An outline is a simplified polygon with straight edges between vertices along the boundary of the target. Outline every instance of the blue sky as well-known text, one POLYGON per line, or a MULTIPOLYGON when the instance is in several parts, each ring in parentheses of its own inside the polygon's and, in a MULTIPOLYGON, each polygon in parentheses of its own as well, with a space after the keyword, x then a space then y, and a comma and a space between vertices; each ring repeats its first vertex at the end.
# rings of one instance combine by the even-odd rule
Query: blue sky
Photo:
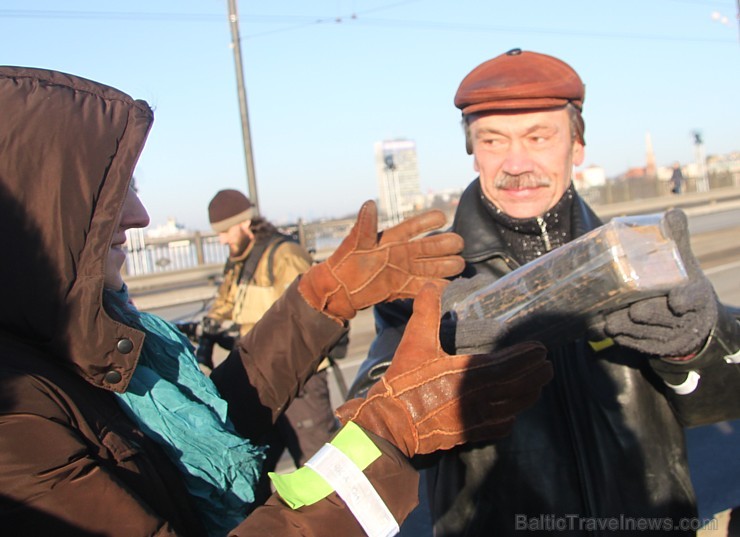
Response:
MULTIPOLYGON (((378 197, 372 143, 383 139, 402 138, 416 140, 423 191, 463 187, 475 177, 452 101, 459 82, 475 65, 515 47, 556 55, 574 66, 586 84, 586 165, 602 165, 610 176, 645 163, 645 134, 650 132, 658 165, 694 161, 693 129, 702 131, 707 155, 740 150, 740 52, 736 0, 520 0, 507 2, 492 0, 276 0, 239 3, 242 51, 259 200, 262 214, 277 222, 354 214, 364 200, 378 197), (713 17, 713 12, 728 18, 727 24, 713 17)), ((86 0, 4 0, 0 6, 0 63, 62 70, 111 85, 155 107, 155 124, 136 172, 141 194, 156 227, 171 216, 192 229, 207 229, 207 201, 221 188, 247 189, 233 52, 225 0, 129 0, 115 3, 86 0)))

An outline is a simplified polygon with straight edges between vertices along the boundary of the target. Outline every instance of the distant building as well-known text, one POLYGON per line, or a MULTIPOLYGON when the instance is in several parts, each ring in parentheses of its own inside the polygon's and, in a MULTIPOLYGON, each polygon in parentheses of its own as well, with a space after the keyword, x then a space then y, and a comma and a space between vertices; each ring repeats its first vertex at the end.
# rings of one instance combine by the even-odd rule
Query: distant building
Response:
POLYGON ((740 151, 735 151, 724 155, 711 155, 706 158, 707 167, 710 173, 733 173, 735 174, 740 173, 740 151))
POLYGON ((647 176, 647 172, 645 167, 632 167, 618 177, 618 179, 645 179, 647 176))
POLYGON ((184 225, 177 223, 175 218, 170 217, 165 224, 152 228, 146 229, 146 236, 152 238, 158 238, 175 237, 188 234, 189 232, 184 225))
POLYGON ((382 215, 394 222, 399 221, 414 210, 423 198, 421 194, 417 158, 416 145, 414 141, 402 139, 388 140, 375 143, 375 156, 376 168, 379 190, 379 210, 382 215))
MULTIPOLYGON (((740 174, 740 151, 736 151, 725 154, 707 156, 704 163, 692 162, 686 163, 681 167, 684 177, 696 180, 702 179, 705 172, 709 175, 724 174, 728 174, 735 175, 740 174)), ((669 180, 672 173, 672 167, 665 167, 659 175, 659 179, 669 180)))
MULTIPOLYGON (((657 180, 665 182, 671 181, 673 174, 674 169, 673 166, 661 166, 657 168, 657 180)), ((687 167, 682 165, 681 169, 682 173, 686 174, 687 167)))
POLYGON ((603 167, 592 165, 576 172, 574 180, 577 189, 584 189, 606 185, 607 176, 603 167))

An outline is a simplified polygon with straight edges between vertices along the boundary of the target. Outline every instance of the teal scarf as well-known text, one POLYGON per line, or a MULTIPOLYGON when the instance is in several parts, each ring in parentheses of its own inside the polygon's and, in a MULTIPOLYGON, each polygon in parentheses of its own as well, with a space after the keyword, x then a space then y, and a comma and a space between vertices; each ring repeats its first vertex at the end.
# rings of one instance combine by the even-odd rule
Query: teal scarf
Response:
POLYGON ((128 303, 126 286, 122 290, 106 300, 107 309, 127 324, 144 331, 146 335, 138 364, 126 392, 118 395, 123 411, 133 419, 147 436, 158 443, 181 471, 187 488, 193 498, 210 536, 222 536, 243 520, 255 499, 254 490, 260 476, 264 451, 238 435, 227 417, 227 404, 220 396, 212 381, 200 371, 189 341, 175 326, 154 315, 138 311, 128 303))

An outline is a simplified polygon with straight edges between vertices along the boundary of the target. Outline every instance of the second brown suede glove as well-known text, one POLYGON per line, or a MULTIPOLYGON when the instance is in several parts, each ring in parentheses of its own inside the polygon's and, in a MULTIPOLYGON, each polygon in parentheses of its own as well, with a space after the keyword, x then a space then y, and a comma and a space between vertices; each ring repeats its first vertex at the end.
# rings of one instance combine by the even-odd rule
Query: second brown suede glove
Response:
POLYGON ((545 359, 546 351, 542 345, 534 342, 522 343, 491 354, 449 356, 441 349, 439 341, 440 307, 440 290, 429 284, 420 292, 414 303, 414 312, 391 364, 384 376, 369 392, 366 399, 354 399, 339 407, 335 413, 343 423, 351 421, 391 442, 409 457, 447 449, 468 442, 493 440, 508 434, 518 413, 534 404, 539 397, 542 386, 552 378, 552 365, 545 359))
POLYGON ((442 211, 430 211, 408 219, 378 234, 377 228, 377 209, 374 202, 368 201, 363 204, 354 227, 337 249, 326 261, 313 266, 301 278, 298 288, 305 300, 315 309, 341 320, 353 319, 357 311, 387 300, 414 297, 425 283, 430 281, 440 288, 446 284, 445 278, 460 273, 464 267, 464 260, 457 254, 463 249, 463 239, 455 233, 443 233, 422 237, 412 241, 417 236, 440 228, 446 222, 442 211))

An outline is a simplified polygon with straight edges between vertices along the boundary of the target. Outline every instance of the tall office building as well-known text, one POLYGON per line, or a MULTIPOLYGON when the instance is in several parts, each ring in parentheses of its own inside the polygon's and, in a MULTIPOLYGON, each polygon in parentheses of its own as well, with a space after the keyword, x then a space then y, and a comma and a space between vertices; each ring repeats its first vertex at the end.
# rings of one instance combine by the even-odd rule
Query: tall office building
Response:
POLYGON ((379 212, 394 223, 400 221, 412 211, 421 194, 415 141, 399 139, 375 142, 375 156, 379 190, 379 212))

